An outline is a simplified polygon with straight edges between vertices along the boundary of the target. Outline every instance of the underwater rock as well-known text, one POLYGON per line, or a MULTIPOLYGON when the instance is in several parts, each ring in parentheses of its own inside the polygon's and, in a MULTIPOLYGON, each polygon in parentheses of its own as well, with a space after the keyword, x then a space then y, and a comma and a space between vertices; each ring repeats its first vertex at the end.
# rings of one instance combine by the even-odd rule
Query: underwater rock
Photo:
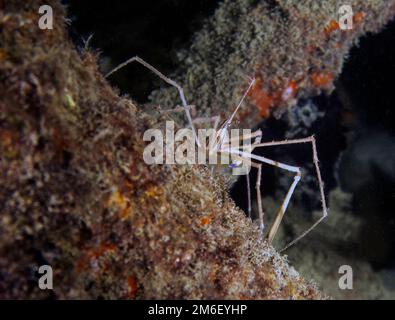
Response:
MULTIPOLYGON (((213 16, 207 19, 202 29, 195 33, 190 47, 179 51, 176 64, 178 70, 171 76, 183 86, 189 103, 196 105, 199 116, 227 115, 232 111, 248 85, 248 77, 256 77, 257 81, 249 96, 249 106, 242 109, 238 119, 253 127, 260 119, 268 117, 271 113, 278 114, 286 107, 294 106, 298 99, 317 95, 321 92, 331 92, 334 87, 333 82, 341 71, 345 59, 351 47, 358 42, 358 38, 369 32, 377 32, 395 15, 395 1, 371 0, 355 0, 347 2, 353 9, 353 30, 341 30, 339 23, 339 9, 344 3, 338 0, 322 1, 279 0, 275 1, 236 0, 226 0, 221 3, 213 16)), ((178 102, 178 97, 173 89, 164 90, 160 89, 151 95, 151 102, 174 107, 178 102)))

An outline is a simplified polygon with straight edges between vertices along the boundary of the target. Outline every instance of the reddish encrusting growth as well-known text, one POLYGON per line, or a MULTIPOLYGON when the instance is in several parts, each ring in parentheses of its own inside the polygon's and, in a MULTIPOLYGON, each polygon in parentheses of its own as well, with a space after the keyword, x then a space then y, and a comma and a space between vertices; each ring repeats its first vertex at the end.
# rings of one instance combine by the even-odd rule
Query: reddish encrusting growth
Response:
MULTIPOLYGON (((327 26, 325 26, 324 31, 325 35, 328 37, 333 33, 338 30, 340 30, 340 26, 337 20, 331 20, 327 26)), ((353 15, 353 23, 355 24, 359 24, 363 22, 366 14, 364 12, 360 11, 353 15)), ((350 30, 346 30, 344 31, 348 31, 350 30)))
POLYGON ((13 131, 4 129, 6 130, 0 130, 0 147, 8 147, 12 145, 14 140, 15 134, 13 131))
POLYGON ((7 56, 7 55, 6 51, 2 48, 0 48, 0 61, 2 61, 6 60, 7 56))
POLYGON ((133 276, 129 276, 127 280, 128 284, 128 288, 129 290, 128 294, 128 298, 133 299, 135 299, 137 294, 138 288, 137 282, 135 277, 133 276))
POLYGON ((339 23, 335 20, 331 20, 328 25, 324 28, 324 32, 326 36, 330 36, 335 31, 340 29, 340 27, 339 23))
MULTIPOLYGON (((310 76, 311 81, 314 86, 318 88, 324 88, 328 87, 332 83, 334 78, 334 74, 329 72, 313 72, 310 76)), ((335 20, 331 20, 328 25, 326 25, 324 29, 324 33, 327 38, 331 36, 334 32, 341 29, 339 23, 335 20)), ((358 12, 353 15, 353 23, 356 25, 360 24, 364 21, 365 17, 365 13, 361 11, 358 12)), ((343 46, 343 42, 341 41, 335 44, 335 48, 340 50, 343 46)), ((307 49, 307 52, 310 52, 311 48, 309 46, 307 49)), ((343 30, 346 31, 353 31, 351 30, 343 30)))
POLYGON ((97 248, 89 249, 78 261, 76 265, 76 269, 77 273, 79 273, 86 269, 90 263, 94 260, 96 260, 108 253, 113 253, 115 252, 117 248, 114 244, 108 243, 103 243, 97 248))
MULTIPOLYGON (((298 91, 298 81, 293 80, 289 80, 287 84, 281 89, 273 89, 269 86, 264 87, 264 82, 261 77, 257 77, 254 85, 251 89, 248 95, 251 101, 259 110, 260 116, 267 119, 270 115, 270 109, 276 106, 279 106, 292 99, 295 98, 298 91)), ((316 71, 306 76, 314 87, 321 89, 329 88, 334 79, 334 74, 327 71, 316 71)), ((340 30, 339 22, 335 20, 331 20, 324 28, 324 33, 326 37, 331 36, 335 31, 340 30)), ((361 24, 365 18, 365 13, 361 11, 358 12, 353 15, 353 23, 356 25, 361 24)), ((306 52, 310 54, 314 52, 318 47, 315 45, 310 45, 306 47, 306 52)), ((334 45, 336 49, 341 49, 343 45, 343 42, 338 42, 334 45)))
POLYGON ((254 85, 251 89, 248 95, 251 100, 256 106, 259 109, 261 117, 265 118, 269 117, 270 113, 270 108, 281 104, 294 98, 298 90, 298 86, 296 81, 290 80, 284 87, 280 89, 274 90, 270 93, 263 89, 263 83, 262 79, 258 77, 254 85))
POLYGON ((287 85, 283 91, 282 90, 281 99, 282 101, 280 102, 284 102, 294 98, 297 92, 298 88, 297 82, 293 80, 291 80, 287 85))
POLYGON ((255 83, 253 87, 251 89, 248 95, 252 101, 260 111, 260 114, 263 118, 267 118, 269 115, 269 108, 272 107, 273 103, 273 99, 267 92, 262 89, 262 85, 263 83, 261 78, 257 78, 255 83))
POLYGON ((209 214, 205 216, 203 216, 200 220, 200 225, 202 226, 206 226, 210 224, 212 222, 214 215, 212 212, 211 214, 209 214))
POLYGON ((366 14, 364 12, 360 11, 361 12, 358 12, 354 15, 353 20, 353 21, 355 24, 359 24, 363 22, 365 18, 366 14))
POLYGON ((333 74, 328 72, 313 72, 310 76, 312 82, 314 86, 315 86, 318 88, 324 88, 329 86, 332 82, 334 78, 333 74))

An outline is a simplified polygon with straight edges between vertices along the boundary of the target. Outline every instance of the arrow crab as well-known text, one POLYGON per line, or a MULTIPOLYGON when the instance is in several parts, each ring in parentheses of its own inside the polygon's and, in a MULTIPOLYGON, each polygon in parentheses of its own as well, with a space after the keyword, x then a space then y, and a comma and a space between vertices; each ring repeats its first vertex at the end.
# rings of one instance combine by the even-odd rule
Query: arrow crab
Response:
POLYGON ((247 178, 248 200, 248 212, 251 217, 251 200, 249 176, 248 172, 250 167, 254 167, 257 171, 256 191, 257 197, 259 227, 263 236, 264 231, 264 212, 262 206, 262 202, 260 188, 262 164, 267 164, 285 170, 294 174, 294 178, 278 211, 275 219, 267 235, 267 242, 271 244, 277 232, 288 206, 293 193, 302 176, 300 167, 290 165, 267 158, 253 153, 254 149, 263 147, 307 143, 311 144, 312 150, 312 156, 318 181, 322 207, 322 216, 300 235, 286 245, 280 252, 290 247, 304 237, 318 225, 328 215, 323 184, 320 171, 315 136, 310 136, 305 138, 265 142, 261 142, 262 136, 262 131, 258 130, 249 134, 242 135, 239 141, 244 141, 254 139, 252 144, 234 146, 232 143, 234 138, 229 138, 227 132, 233 121, 235 116, 242 105, 244 100, 255 83, 255 79, 250 79, 249 85, 230 117, 218 128, 220 121, 220 117, 216 116, 209 118, 200 118, 193 120, 190 111, 191 107, 186 100, 183 88, 173 80, 166 76, 154 67, 139 57, 135 56, 122 63, 105 75, 105 79, 120 69, 133 62, 137 62, 151 71, 164 81, 177 89, 181 100, 182 109, 185 113, 187 120, 192 132, 193 140, 199 150, 208 151, 209 156, 215 154, 221 155, 226 154, 231 156, 233 161, 229 166, 233 168, 244 165, 249 169, 244 172, 247 178), (202 139, 197 133, 195 124, 199 122, 214 122, 214 127, 207 139, 202 139))

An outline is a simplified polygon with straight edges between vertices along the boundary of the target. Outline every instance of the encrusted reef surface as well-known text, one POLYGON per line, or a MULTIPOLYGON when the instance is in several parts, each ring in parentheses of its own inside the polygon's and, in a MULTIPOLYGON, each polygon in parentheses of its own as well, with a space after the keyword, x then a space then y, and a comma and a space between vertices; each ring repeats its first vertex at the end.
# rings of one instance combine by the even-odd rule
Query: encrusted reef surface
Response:
MULTIPOLYGON (((195 298, 318 299, 326 297, 312 284, 302 278, 276 251, 261 240, 257 227, 229 199, 224 179, 213 175, 203 166, 147 166, 142 158, 143 143, 142 136, 145 129, 155 126, 158 120, 144 114, 129 100, 118 95, 98 71, 96 56, 80 48, 79 53, 70 42, 65 29, 64 8, 56 1, 44 1, 54 9, 54 30, 40 30, 37 25, 39 1, 8 1, 0 1, 0 277, 0 298, 195 298), (54 290, 39 290, 37 267, 48 264, 54 269, 54 290)), ((230 9, 236 5, 227 1, 230 9)))
MULTIPOLYGON (((345 2, 353 9, 353 30, 341 30, 339 23, 339 9, 345 1, 333 0, 318 1, 314 0, 269 0, 265 1, 247 0, 225 0, 220 4, 213 17, 208 18, 202 30, 196 32, 190 48, 178 52, 178 69, 172 76, 182 84, 190 103, 195 105, 200 114, 205 116, 226 115, 233 109, 248 84, 248 77, 256 77, 257 81, 249 96, 250 107, 241 112, 239 119, 253 126, 259 119, 268 117, 271 113, 278 114, 288 106, 293 106, 299 98, 312 96, 333 90, 333 82, 340 73, 345 58, 351 47, 358 42, 358 38, 368 32, 378 32, 395 14, 395 0, 354 0, 345 2)), ((172 105, 178 101, 175 91, 161 90, 155 92, 151 97, 153 102, 172 105)))

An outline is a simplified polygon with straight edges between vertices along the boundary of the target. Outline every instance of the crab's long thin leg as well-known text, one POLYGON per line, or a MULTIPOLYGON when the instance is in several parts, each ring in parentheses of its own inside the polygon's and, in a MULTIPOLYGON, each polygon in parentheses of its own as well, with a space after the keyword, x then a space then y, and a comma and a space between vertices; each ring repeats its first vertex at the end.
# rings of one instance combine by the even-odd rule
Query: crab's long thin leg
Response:
MULTIPOLYGON (((208 146, 209 150, 213 144, 215 144, 215 137, 220 120, 220 116, 214 116, 210 117, 203 117, 195 118, 193 121, 194 124, 201 124, 210 123, 214 123, 214 127, 211 129, 211 133, 209 138, 210 146, 208 146)), ((205 141, 200 141, 204 144, 207 142, 205 141)))
POLYGON ((227 129, 233 120, 234 117, 238 111, 248 94, 255 82, 255 78, 252 78, 247 89, 244 93, 238 104, 230 117, 224 123, 221 127, 221 129, 227 129))
POLYGON ((251 211, 252 207, 251 203, 251 199, 250 182, 249 173, 248 171, 246 175, 247 185, 247 189, 248 205, 248 217, 251 218, 251 211))
MULTIPOLYGON (((261 228, 262 233, 264 228, 263 217, 264 216, 261 198, 260 188, 261 176, 261 165, 253 163, 250 161, 246 161, 242 158, 238 156, 235 157, 249 166, 255 166, 258 170, 258 174, 259 178, 258 178, 256 186, 259 211, 260 228, 261 228)), ((228 148, 232 147, 232 142, 240 142, 248 140, 255 138, 255 143, 259 143, 261 139, 262 135, 261 129, 251 133, 245 134, 240 137, 235 137, 228 139, 225 144, 224 142, 220 148, 228 148)), ((246 175, 247 185, 248 207, 248 217, 251 218, 252 205, 251 204, 251 195, 250 182, 249 171, 248 169, 246 175)), ((251 142, 247 146, 252 150, 251 142)))
POLYGON ((311 136, 309 137, 297 139, 293 139, 287 140, 289 139, 279 141, 263 142, 265 143, 254 144, 254 148, 257 147, 275 146, 282 145, 296 144, 305 143, 312 143, 314 140, 314 144, 315 144, 315 140, 314 136, 311 136))
POLYGON ((139 63, 151 71, 164 81, 177 89, 179 93, 180 98, 190 126, 191 126, 194 138, 198 146, 201 146, 197 136, 196 132, 186 100, 183 89, 180 85, 171 79, 166 76, 154 67, 139 57, 136 56, 131 58, 120 64, 105 75, 105 78, 107 78, 117 71, 124 67, 133 62, 137 62, 139 63))
MULTIPOLYGON (((296 243, 310 232, 320 223, 327 217, 328 213, 325 197, 324 188, 324 184, 322 180, 321 173, 319 166, 319 162, 317 150, 315 137, 313 136, 303 139, 296 139, 299 140, 303 140, 300 142, 311 142, 312 146, 313 160, 318 180, 320 193, 321 197, 322 211, 322 215, 313 225, 292 241, 285 246, 280 252, 285 250, 296 243)), ((287 142, 294 143, 299 143, 294 140, 290 140, 287 142)))
MULTIPOLYGON (((229 138, 226 142, 227 143, 223 143, 221 147, 231 147, 231 143, 235 141, 243 141, 249 139, 260 137, 262 136, 262 132, 261 130, 257 130, 251 133, 242 135, 240 138, 238 137, 229 138)), ((239 148, 245 149, 250 148, 253 146, 250 144, 243 145, 241 144, 239 148)))
MULTIPOLYGON (((255 189, 256 187, 257 197, 258 206, 259 218, 259 224, 261 232, 263 233, 264 227, 264 223, 263 219, 264 215, 262 204, 260 188, 261 184, 261 164, 252 162, 250 161, 246 161, 246 159, 236 155, 235 157, 239 160, 250 165, 258 170, 257 179, 255 189)), ((251 196, 250 185, 249 172, 246 173, 247 184, 248 206, 248 215, 250 219, 251 217, 251 196)))
POLYGON ((228 148, 223 150, 218 150, 221 152, 227 152, 231 154, 235 154, 241 156, 241 158, 252 159, 271 165, 284 169, 288 171, 297 173, 300 171, 299 167, 288 165, 278 161, 272 160, 263 156, 260 156, 252 153, 239 150, 235 148, 228 148))
MULTIPOLYGON (((280 252, 285 250, 297 242, 304 237, 316 227, 320 223, 327 217, 328 213, 325 196, 324 189, 324 184, 322 180, 319 164, 315 138, 314 135, 306 138, 279 141, 275 141, 263 143, 254 144, 252 145, 253 149, 257 147, 273 146, 282 145, 292 144, 307 143, 311 143, 312 147, 313 159, 314 164, 318 181, 321 199, 322 209, 322 216, 309 228, 300 235, 285 246, 280 252)), ((249 153, 240 153, 243 154, 249 158, 251 158, 262 161, 266 163, 280 167, 280 168, 297 173, 293 183, 287 194, 286 198, 283 203, 289 198, 288 203, 296 186, 296 185, 300 178, 297 178, 298 175, 298 171, 295 171, 296 166, 291 171, 291 167, 287 165, 281 164, 272 160, 263 157, 259 157, 259 159, 254 155, 248 156, 249 153)), ((279 222, 281 222, 280 216, 278 213, 275 223, 276 224, 278 220, 278 226, 272 225, 274 226, 270 229, 273 230, 271 237, 269 231, 269 238, 273 239, 275 235, 274 228, 278 228, 279 222)), ((252 147, 246 146, 241 147, 244 148, 250 148, 252 147)), ((283 204, 280 209, 279 214, 283 206, 283 204)), ((288 205, 287 201, 285 204, 288 205)))
POLYGON ((258 204, 259 222, 259 226, 262 234, 263 234, 264 226, 264 214, 262 204, 261 193, 260 189, 261 185, 261 178, 262 168, 262 164, 258 164, 253 162, 251 162, 251 165, 256 168, 258 169, 256 185, 257 199, 258 204))
MULTIPOLYGON (((295 175, 294 180, 289 189, 285 198, 282 203, 278 212, 275 220, 269 232, 268 236, 268 240, 269 244, 271 244, 277 232, 282 220, 289 203, 290 200, 298 182, 300 181, 301 177, 301 172, 299 172, 295 175)), ((281 251, 284 250, 283 248, 281 251)))
MULTIPOLYGON (((227 152, 231 154, 235 154, 246 161, 248 159, 252 159, 260 161, 261 163, 265 163, 271 165, 284 169, 288 171, 296 173, 295 179, 288 192, 286 197, 281 206, 276 218, 276 221, 269 233, 269 243, 271 243, 274 237, 281 222, 285 212, 288 206, 289 202, 297 183, 300 179, 301 175, 301 172, 299 167, 289 165, 276 161, 270 159, 265 157, 256 155, 249 152, 242 151, 235 148, 228 148, 224 150, 219 150, 222 152, 227 152)), ((263 210, 260 214, 260 225, 261 231, 263 226, 263 210)), ((258 181, 260 181, 260 170, 258 170, 258 181)), ((260 201, 260 195, 257 200, 260 201)), ((253 144, 252 147, 256 147, 253 144)), ((259 207, 261 204, 258 203, 259 207)))
POLYGON ((216 137, 216 141, 218 138, 218 140, 214 146, 214 148, 221 148, 222 145, 225 138, 226 132, 231 124, 233 120, 234 117, 238 111, 248 94, 255 82, 255 78, 252 78, 247 89, 244 93, 238 104, 232 114, 222 125, 218 131, 216 137))
MULTIPOLYGON (((268 237, 268 243, 271 244, 277 232, 289 203, 290 200, 297 184, 301 178, 301 173, 300 168, 286 165, 278 162, 273 163, 269 162, 273 160, 262 157, 261 162, 264 158, 266 163, 282 168, 286 170, 291 171, 296 173, 294 180, 289 189, 285 198, 282 203, 278 212, 275 220, 269 232, 268 237), (292 170, 286 169, 286 167, 292 168, 292 170)), ((258 169, 257 181, 256 185, 257 195, 258 208, 259 212, 259 219, 260 229, 262 232, 264 228, 263 219, 263 213, 260 189, 261 173, 261 168, 262 164, 256 163, 251 161, 251 165, 258 169)), ((246 158, 251 158, 244 153, 243 152, 244 157, 240 156, 243 161, 246 161, 246 158)), ((251 157, 256 155, 250 154, 251 157)), ((281 250, 282 252, 285 248, 281 250)), ((237 149, 233 149, 232 151, 237 149)))

